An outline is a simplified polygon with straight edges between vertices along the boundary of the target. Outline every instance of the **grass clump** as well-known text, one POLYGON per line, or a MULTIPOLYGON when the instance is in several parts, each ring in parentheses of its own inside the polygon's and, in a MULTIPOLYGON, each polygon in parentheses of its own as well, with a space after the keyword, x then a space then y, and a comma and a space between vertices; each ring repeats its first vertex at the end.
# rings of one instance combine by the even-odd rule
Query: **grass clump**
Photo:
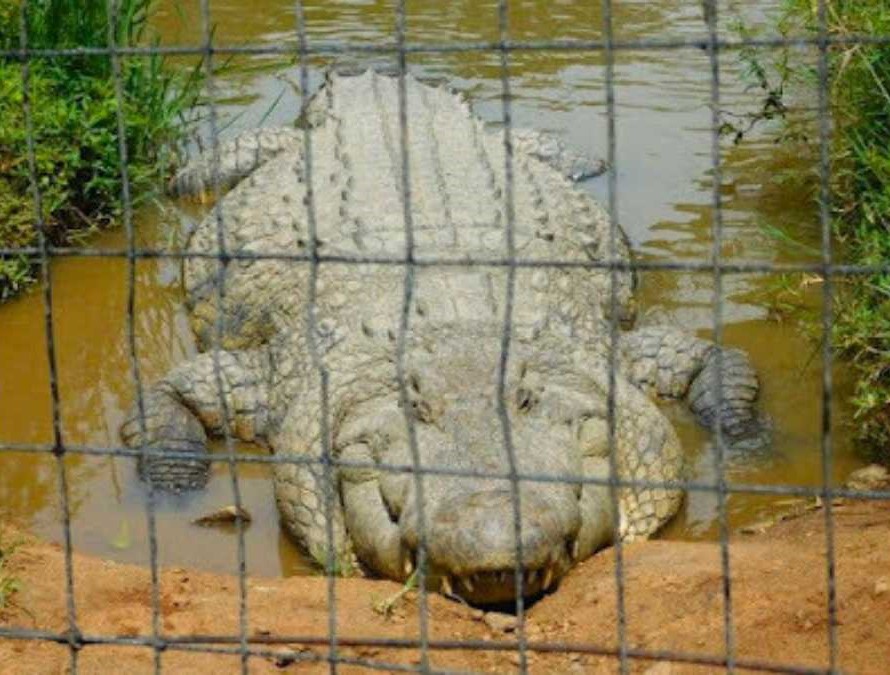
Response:
MULTIPOLYGON (((118 135, 118 104, 111 58, 100 56, 31 58, 28 84, 35 153, 36 175, 42 202, 42 214, 47 240, 54 245, 66 245, 115 222, 121 213, 122 177, 118 135)), ((128 176, 136 203, 156 193, 171 168, 172 156, 167 150, 187 133, 189 112, 195 106, 200 88, 198 69, 187 72, 170 69, 160 55, 121 57, 121 82, 128 176)), ((0 57, 0 249, 37 246, 36 215, 28 157, 28 141, 24 105, 23 64, 16 59, 0 57)), ((24 8, 29 48, 107 47, 110 38, 107 0, 30 0, 24 8)), ((117 0, 116 45, 126 47, 157 43, 147 32, 152 0, 117 0)), ((0 301, 12 296, 34 279, 35 260, 23 255, 0 256, 0 301)), ((22 0, 0 0, 0 49, 18 49, 21 45, 22 0)))
MULTIPOLYGON (((890 36, 890 0, 833 0, 825 4, 828 35, 843 39, 828 47, 828 99, 832 118, 830 191, 836 258, 859 265, 883 265, 890 261, 890 44, 864 41, 856 45, 856 36, 890 36)), ((833 345, 852 365, 856 377, 854 433, 871 459, 890 465, 890 274, 872 274, 835 279, 833 345)), ((800 53, 789 49, 767 55, 759 47, 745 47, 739 53, 746 78, 762 100, 759 109, 747 115, 729 115, 720 131, 738 144, 757 125, 781 119, 780 140, 812 144, 818 137, 815 121, 786 104, 790 88, 811 90, 819 84, 818 67, 802 65, 800 53)), ((797 35, 801 29, 816 37, 820 35, 819 3, 808 0, 785 0, 783 11, 772 28, 783 36, 797 35)), ((740 20, 735 27, 741 38, 756 37, 740 20)), ((797 300, 799 292, 781 288, 783 296, 797 300)))
POLYGON ((5 542, 0 536, 0 612, 8 608, 12 605, 12 597, 21 589, 21 584, 18 578, 8 570, 8 566, 9 560, 15 551, 23 542, 18 540, 11 542, 5 542))
MULTIPOLYGON (((890 259, 890 44, 839 44, 829 50, 829 95, 834 124, 832 142, 832 202, 835 234, 839 244, 839 253, 850 262, 863 265, 886 264, 890 259)), ((857 435, 870 451, 872 458, 890 464, 890 275, 877 274, 846 279, 837 286, 834 344, 852 363, 856 371, 857 383, 854 401, 857 435)), ((890 0, 835 0, 827 4, 828 33, 838 37, 890 35, 890 0)), ((819 30, 818 4, 805 0, 788 0, 788 11, 814 33, 819 30)))

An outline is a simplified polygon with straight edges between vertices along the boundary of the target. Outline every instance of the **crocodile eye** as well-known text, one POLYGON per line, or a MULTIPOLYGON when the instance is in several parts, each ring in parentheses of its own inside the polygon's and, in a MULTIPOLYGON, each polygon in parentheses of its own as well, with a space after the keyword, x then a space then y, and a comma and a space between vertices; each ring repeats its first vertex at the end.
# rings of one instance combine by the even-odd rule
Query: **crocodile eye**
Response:
POLYGON ((408 377, 406 383, 408 387, 408 404, 413 414, 414 419, 426 423, 432 423, 434 416, 433 406, 423 397, 420 378, 417 373, 411 373, 408 377))
POLYGON ((415 419, 425 423, 431 423, 433 420, 433 410, 431 405, 426 401, 420 398, 412 398, 410 405, 415 419))

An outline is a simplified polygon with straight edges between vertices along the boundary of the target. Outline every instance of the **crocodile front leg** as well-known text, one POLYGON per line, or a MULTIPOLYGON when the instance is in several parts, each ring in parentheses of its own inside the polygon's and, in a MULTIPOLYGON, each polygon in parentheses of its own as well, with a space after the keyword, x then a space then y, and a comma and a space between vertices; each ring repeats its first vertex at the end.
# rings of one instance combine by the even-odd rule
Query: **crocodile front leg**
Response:
POLYGON ((624 374, 638 387, 664 398, 686 399, 691 410, 702 425, 709 428, 719 424, 723 435, 729 445, 736 448, 759 448, 768 445, 771 439, 771 426, 767 417, 758 410, 759 380, 746 354, 739 349, 719 347, 710 341, 698 338, 677 329, 666 327, 644 327, 623 335, 620 344, 624 374), (720 389, 717 388, 719 366, 720 389))
POLYGON ((218 150, 218 162, 214 168, 214 154, 208 152, 189 161, 170 182, 169 191, 176 196, 188 196, 207 200, 214 188, 214 179, 218 182, 219 190, 224 191, 232 187, 263 164, 285 152, 298 152, 302 146, 303 131, 293 128, 282 127, 246 131, 229 141, 220 144, 218 150))
MULTIPOLYGON (((656 532, 676 513, 683 498, 683 491, 671 484, 683 480, 686 474, 686 465, 682 447, 673 426, 653 400, 624 377, 614 379, 615 412, 614 443, 610 443, 609 423, 606 410, 585 419, 578 429, 578 438, 584 472, 588 477, 606 479, 611 475, 611 464, 614 459, 615 477, 631 483, 618 489, 618 514, 613 514, 611 489, 606 485, 587 484, 583 486, 581 504, 584 523, 578 539, 580 558, 596 549, 613 543, 613 515, 618 517, 618 534, 624 542, 646 538, 656 532)), ((600 394, 606 395, 610 388, 608 370, 604 367, 591 371, 600 394)))
POLYGON ((222 397, 217 385, 214 354, 203 354, 175 368, 164 378, 149 389, 144 398, 144 421, 138 408, 135 404, 121 430, 121 438, 128 447, 144 449, 138 460, 137 467, 141 477, 162 489, 176 492, 204 487, 208 479, 210 464, 206 449, 207 433, 214 436, 223 435, 227 426, 230 434, 244 441, 262 440, 265 434, 269 415, 267 396, 267 355, 265 349, 240 352, 219 352, 219 376, 222 386, 222 397))
MULTIPOLYGON (((330 572, 348 575, 357 567, 345 524, 339 487, 340 475, 338 467, 325 463, 320 392, 311 374, 304 373, 295 389, 285 394, 286 405, 290 406, 269 438, 270 447, 281 461, 274 464, 273 479, 274 492, 282 527, 316 564, 330 572), (329 561, 333 563, 333 570, 328 567, 329 561)), ((292 353, 303 354, 305 345, 300 344, 290 347, 292 353)), ((289 367, 279 362, 278 371, 290 371, 289 367)))
MULTIPOLYGON (((336 487, 337 479, 333 470, 329 480, 319 455, 311 458, 308 452, 296 454, 295 459, 306 460, 277 464, 274 471, 274 492, 282 524, 298 545, 305 550, 316 564, 327 570, 330 551, 334 574, 349 575, 357 569, 357 563, 345 525, 342 503, 336 487), (331 528, 330 535, 327 527, 329 519, 331 528)), ((288 457, 287 453, 278 453, 283 457, 288 457)))
POLYGON ((606 172, 608 167, 604 160, 590 157, 571 149, 559 138, 555 135, 537 130, 520 128, 511 130, 511 138, 514 151, 527 154, 549 165, 562 175, 573 181, 580 181, 598 176, 606 172))

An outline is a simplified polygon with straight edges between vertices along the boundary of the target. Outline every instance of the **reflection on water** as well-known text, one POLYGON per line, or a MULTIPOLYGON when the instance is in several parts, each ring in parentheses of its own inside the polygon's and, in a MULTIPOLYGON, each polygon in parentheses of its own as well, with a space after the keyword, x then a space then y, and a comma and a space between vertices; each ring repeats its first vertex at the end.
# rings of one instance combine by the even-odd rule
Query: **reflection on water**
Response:
MULTIPOLYGON (((710 63, 704 51, 622 51, 616 55, 618 214, 641 259, 707 262, 712 254, 712 192, 710 63)), ((127 335, 127 267, 124 259, 60 259, 53 264, 55 337, 58 357, 61 431, 65 444, 106 448, 118 445, 117 430, 135 391, 127 335)), ((762 275, 729 275, 723 279, 724 339, 749 350, 763 378, 765 405, 776 424, 776 449, 768 459, 733 458, 728 477, 734 482, 812 485, 820 482, 821 374, 813 345, 791 324, 768 320, 768 287, 775 279, 762 275)), ((804 189, 784 177, 809 173, 807 160, 764 137, 722 152, 723 257, 735 261, 783 262, 816 259, 813 251, 767 235, 770 230, 782 230, 809 245, 818 244, 818 218, 804 189)), ((508 57, 515 124, 555 130, 574 146, 595 155, 605 154, 606 134, 603 57, 599 52, 517 52, 508 57)), ((76 548, 117 559, 146 562, 145 495, 129 459, 80 454, 67 456, 76 548)), ((0 308, 0 443, 50 443, 53 437, 41 298, 37 292, 0 308)), ((257 56, 233 59, 216 79, 224 136, 246 127, 291 123, 298 109, 299 69, 290 58, 257 56)), ((141 378, 148 383, 195 351, 181 303, 176 263, 144 259, 137 264, 135 326, 141 378)), ((233 501, 228 467, 219 464, 206 493, 157 507, 161 562, 233 571, 237 562, 233 532, 189 525, 197 515, 233 501)), ((0 455, 0 512, 53 539, 60 536, 57 470, 51 457, 30 452, 0 455)), ((248 568, 254 573, 306 573, 306 563, 280 533, 267 468, 253 463, 238 470, 245 504, 254 517, 246 536, 248 568)), ((652 272, 644 274, 640 300, 649 320, 668 321, 707 334, 715 321, 712 273, 652 272)), ((409 55, 409 68, 420 77, 443 80, 469 95, 480 115, 495 122, 502 117, 500 56, 473 50, 467 53, 421 53, 409 55)), ((498 40, 497 2, 462 0, 448 3, 415 0, 408 4, 407 40, 412 43, 498 40)), ((526 0, 510 2, 509 36, 525 40, 602 37, 599 2, 526 0)), ((290 0, 258 0, 247 11, 240 1, 212 2, 215 39, 222 44, 296 44, 293 4, 290 0)), ((332 3, 314 0, 306 8, 309 39, 381 43, 392 38, 395 25, 393 3, 369 2, 332 3)), ((698 3, 638 0, 614 3, 615 34, 618 40, 705 36, 698 3)), ((665 536, 689 538, 716 536, 717 502, 712 494, 694 493, 665 536)), ((202 35, 198 9, 167 1, 155 21, 167 44, 194 44, 202 35)), ((693 479, 712 480, 715 474, 707 435, 689 423, 683 412, 670 408, 693 459, 693 479)), ((139 214, 140 242, 164 245, 183 217, 170 206, 139 214)), ((733 53, 722 53, 722 107, 741 111, 756 105, 739 79, 733 53)), ((778 499, 732 494, 728 503, 732 524, 759 519, 778 499)), ((835 476, 844 476, 856 464, 842 423, 835 423, 835 476)), ((779 0, 757 3, 724 3, 743 8, 750 21, 765 21, 779 0)), ((837 373, 836 422, 844 421, 845 382, 837 373)), ((389 56, 341 57, 341 61, 385 65, 389 56)), ((122 234, 101 236, 98 247, 122 248, 122 234)), ((583 186, 605 202, 607 186, 603 179, 583 186)), ((311 81, 320 82, 322 61, 312 59, 311 81)))

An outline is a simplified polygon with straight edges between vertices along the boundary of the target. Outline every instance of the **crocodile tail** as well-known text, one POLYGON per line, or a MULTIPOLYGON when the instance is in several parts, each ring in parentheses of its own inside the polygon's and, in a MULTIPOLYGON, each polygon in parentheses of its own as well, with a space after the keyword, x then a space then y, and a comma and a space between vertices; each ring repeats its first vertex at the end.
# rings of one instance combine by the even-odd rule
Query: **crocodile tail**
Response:
POLYGON ((685 399, 700 424, 713 430, 719 430, 727 446, 740 449, 753 449, 765 447, 771 443, 771 421, 759 408, 760 388, 759 379, 746 353, 738 349, 719 346, 709 340, 702 339, 671 327, 651 326, 629 332, 621 337, 621 360, 624 374, 638 387, 660 398, 685 399))
POLYGON ((758 377, 746 353, 741 350, 732 348, 721 348, 714 346, 706 355, 701 370, 690 385, 687 398, 690 409, 702 425, 715 430, 719 429, 727 446, 738 449, 756 449, 769 445, 771 438, 771 421, 758 407, 760 386, 758 377))

